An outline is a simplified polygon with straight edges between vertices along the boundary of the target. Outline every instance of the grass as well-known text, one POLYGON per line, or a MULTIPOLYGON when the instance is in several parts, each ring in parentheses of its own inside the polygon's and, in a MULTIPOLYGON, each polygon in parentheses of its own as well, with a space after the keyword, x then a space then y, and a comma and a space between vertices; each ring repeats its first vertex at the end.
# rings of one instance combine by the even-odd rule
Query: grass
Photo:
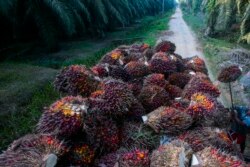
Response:
MULTIPOLYGON (((139 26, 131 30, 124 33, 118 32, 112 34, 116 34, 114 37, 110 36, 110 38, 116 39, 119 37, 118 41, 113 42, 106 44, 96 44, 92 42, 84 41, 71 42, 63 44, 64 48, 64 52, 57 53, 52 55, 47 55, 43 57, 38 57, 42 55, 34 55, 34 53, 24 57, 21 55, 16 56, 14 53, 10 53, 11 57, 7 62, 0 64, 0 77, 1 81, 0 86, 0 105, 7 104, 11 106, 15 105, 15 109, 19 112, 12 112, 8 111, 8 114, 4 114, 0 115, 0 150, 4 150, 12 141, 28 133, 32 133, 32 132, 42 113, 43 107, 48 106, 56 100, 60 98, 60 96, 53 88, 51 83, 57 71, 50 68, 61 68, 64 66, 75 64, 83 64, 90 67, 97 63, 104 54, 112 50, 121 44, 131 44, 137 42, 147 43, 153 46, 156 42, 160 32, 169 29, 167 24, 173 12, 172 10, 164 15, 158 16, 149 16, 142 19, 139 26), (85 51, 87 55, 82 57, 70 56, 76 54, 80 54, 85 51), (61 54, 67 55, 67 59, 61 54), (139 36, 141 40, 137 40, 139 36), (29 92, 29 96, 27 96, 27 92, 29 92), (19 103, 21 99, 23 103, 19 103)), ((22 48, 17 49, 22 51, 22 48)))
MULTIPOLYGON (((250 45, 236 43, 239 35, 237 32, 231 32, 223 36, 219 36, 215 38, 205 37, 203 36, 206 25, 204 21, 205 20, 204 16, 203 16, 199 14, 195 15, 189 13, 184 9, 183 15, 184 19, 198 36, 203 46, 203 51, 205 56, 207 60, 208 66, 213 76, 215 77, 217 76, 219 71, 220 71, 220 66, 219 66, 222 62, 221 55, 235 48, 244 48, 250 50, 250 45)), ((235 102, 241 105, 243 104, 243 100, 239 97, 237 92, 233 92, 235 99, 234 97, 235 102)), ((228 86, 224 84, 220 84, 220 88, 223 93, 225 99, 225 94, 228 94, 228 86)), ((226 105, 229 106, 228 102, 226 105)), ((227 100, 225 101, 228 101, 228 97, 227 100)))

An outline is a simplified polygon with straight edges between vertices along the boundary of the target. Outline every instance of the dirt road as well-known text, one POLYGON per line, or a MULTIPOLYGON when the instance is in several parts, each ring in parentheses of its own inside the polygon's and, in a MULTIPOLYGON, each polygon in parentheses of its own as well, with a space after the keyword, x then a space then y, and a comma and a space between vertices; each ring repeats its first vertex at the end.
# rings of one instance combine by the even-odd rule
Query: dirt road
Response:
POLYGON ((197 55, 203 58, 203 55, 202 50, 199 44, 196 39, 195 35, 191 30, 183 19, 182 14, 182 10, 181 12, 180 8, 177 8, 175 13, 172 17, 169 23, 169 35, 163 36, 159 39, 166 39, 176 44, 176 53, 179 54, 184 57, 191 57, 197 55))

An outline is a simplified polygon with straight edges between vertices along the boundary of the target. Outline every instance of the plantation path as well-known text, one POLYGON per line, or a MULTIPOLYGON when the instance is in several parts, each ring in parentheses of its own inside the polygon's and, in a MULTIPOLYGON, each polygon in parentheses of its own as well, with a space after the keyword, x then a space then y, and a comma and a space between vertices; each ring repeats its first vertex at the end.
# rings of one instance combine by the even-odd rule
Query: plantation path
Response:
POLYGON ((191 57, 197 55, 203 58, 203 55, 202 50, 199 44, 196 39, 195 35, 194 34, 183 19, 182 14, 182 12, 180 8, 177 8, 175 13, 172 17, 169 23, 169 30, 171 34, 170 35, 161 37, 161 38, 165 38, 171 41, 176 44, 176 53, 179 54, 185 58, 186 57, 191 57))
MULTIPOLYGON (((196 55, 202 58, 206 63, 208 65, 209 64, 204 56, 201 45, 199 43, 195 35, 184 20, 183 17, 181 9, 178 7, 172 17, 169 23, 169 30, 160 37, 159 40, 168 40, 176 44, 176 53, 181 55, 181 56, 185 58, 189 57, 196 56, 196 55)), ((208 66, 207 66, 209 75, 209 76, 213 82, 214 81, 217 86, 218 82, 217 80, 216 82, 215 76, 213 76, 210 69, 212 67, 208 66)), ((227 104, 227 103, 223 94, 219 99, 224 105, 227 104)))

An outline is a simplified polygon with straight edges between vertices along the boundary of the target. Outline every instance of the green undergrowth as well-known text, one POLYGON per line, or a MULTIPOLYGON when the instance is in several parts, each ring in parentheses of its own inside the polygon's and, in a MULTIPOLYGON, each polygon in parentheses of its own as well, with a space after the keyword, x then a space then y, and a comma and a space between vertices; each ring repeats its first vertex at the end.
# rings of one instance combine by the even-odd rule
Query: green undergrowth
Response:
MULTIPOLYGON (((4 103, 18 106, 15 112, 5 111, 9 114, 4 114, 0 115, 0 150, 4 150, 12 141, 28 133, 32 133, 32 132, 42 113, 43 107, 49 106, 51 104, 56 100, 60 98, 59 94, 54 89, 51 83, 57 71, 51 68, 59 69, 65 66, 76 64, 83 64, 90 67, 97 63, 104 54, 112 50, 122 44, 131 44, 137 42, 142 42, 154 45, 156 42, 160 32, 168 29, 168 22, 174 11, 168 11, 165 15, 149 16, 140 21, 139 26, 127 32, 123 32, 111 33, 111 34, 107 43, 97 43, 86 41, 71 42, 62 44, 64 51, 57 53, 45 55, 41 54, 37 55, 31 54, 24 57, 20 54, 14 53, 7 53, 11 55, 4 63, 0 64, 0 77, 1 81, 0 86, 0 91, 5 91, 7 95, 11 95, 9 99, 5 99, 4 103), (35 86, 35 83, 40 83, 45 81, 46 78, 46 82, 43 85, 35 86), (23 99, 25 96, 25 100, 20 104, 14 104, 15 103, 19 103, 19 99, 23 99), (32 95, 31 97, 26 99, 28 90, 32 95), (87 53, 83 56, 73 56, 82 54, 87 53), (17 101, 12 101, 14 96, 17 101), (15 93, 11 86, 15 87, 15 93), (36 67, 37 71, 33 71, 36 67), (37 76, 37 80, 33 79, 37 76), (52 72, 46 72, 47 70, 52 72)), ((19 52, 24 49, 18 48, 19 52)))
POLYGON ((3 115, 0 115, 0 130, 1 128, 0 135, 0 150, 4 150, 12 141, 24 135, 32 132, 42 113, 42 111, 43 107, 48 106, 54 101, 59 98, 59 94, 56 92, 51 84, 47 84, 43 89, 36 90, 34 93, 33 97, 29 100, 29 104, 26 106, 26 110, 24 111, 17 112, 3 115))

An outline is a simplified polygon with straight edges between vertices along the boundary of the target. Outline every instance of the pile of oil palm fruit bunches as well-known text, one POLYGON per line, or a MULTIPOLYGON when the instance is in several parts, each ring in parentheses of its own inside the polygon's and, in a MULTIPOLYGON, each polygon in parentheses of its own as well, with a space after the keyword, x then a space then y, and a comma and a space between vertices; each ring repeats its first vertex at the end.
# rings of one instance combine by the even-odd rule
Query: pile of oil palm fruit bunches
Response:
MULTIPOLYGON (((203 167, 246 166, 238 149, 227 134, 227 129, 230 123, 230 111, 223 106, 217 99, 220 95, 218 88, 211 82, 204 60, 197 56, 185 58, 175 53, 176 46, 168 41, 160 41, 156 46, 152 47, 146 44, 123 45, 104 55, 97 65, 89 68, 83 65, 72 65, 61 70, 54 82, 55 89, 62 93, 64 97, 45 108, 33 134, 29 134, 13 142, 0 156, 0 166, 23 166, 27 167, 46 166, 123 167, 170 167, 189 166, 197 164, 203 167)), ((221 78, 228 79, 224 72, 221 78)))

